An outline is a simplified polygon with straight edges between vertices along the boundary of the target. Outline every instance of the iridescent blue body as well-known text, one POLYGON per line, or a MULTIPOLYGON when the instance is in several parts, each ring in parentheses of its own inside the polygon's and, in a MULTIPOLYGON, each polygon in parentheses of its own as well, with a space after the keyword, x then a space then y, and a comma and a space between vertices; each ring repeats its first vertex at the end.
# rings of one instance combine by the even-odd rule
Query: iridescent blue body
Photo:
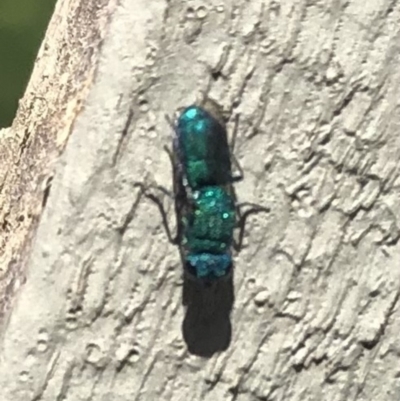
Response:
POLYGON ((205 186, 214 185, 226 185, 232 181, 232 173, 230 151, 228 144, 225 125, 215 109, 212 111, 196 105, 192 105, 183 110, 178 118, 175 129, 177 136, 175 142, 174 150, 182 169, 182 173, 187 182, 187 184, 193 191, 205 186))
POLYGON ((223 187, 215 186, 208 186, 195 191, 192 196, 190 207, 181 214, 183 233, 181 247, 182 254, 188 273, 197 278, 206 279, 212 279, 226 276, 230 272, 232 265, 231 249, 233 241, 233 233, 236 223, 235 205, 232 197, 228 190, 223 187))
MULTIPOLYGON (((240 210, 241 206, 252 206, 249 204, 237 205, 232 182, 242 179, 242 174, 237 177, 232 177, 232 157, 224 121, 215 105, 209 101, 202 106, 194 105, 185 108, 178 118, 174 127, 175 133, 173 152, 168 151, 173 165, 175 210, 177 218, 177 232, 175 237, 171 235, 162 201, 148 192, 144 184, 139 184, 147 196, 158 205, 163 218, 163 223, 170 241, 179 246, 184 269, 188 276, 207 282, 228 276, 232 270, 232 248, 238 251, 241 247, 246 218, 252 213, 268 209, 257 206, 241 215, 240 210), (238 243, 234 239, 234 231, 236 227, 240 228, 238 243)), ((154 186, 164 192, 168 192, 162 187, 154 186)))
POLYGON ((174 143, 174 159, 175 193, 177 205, 177 214, 181 233, 178 240, 184 265, 187 273, 195 278, 211 280, 229 275, 232 267, 232 254, 233 234, 236 223, 236 211, 235 200, 232 187, 232 177, 231 156, 227 138, 226 128, 222 118, 215 107, 192 105, 184 109, 179 116, 175 127, 176 137, 174 143))

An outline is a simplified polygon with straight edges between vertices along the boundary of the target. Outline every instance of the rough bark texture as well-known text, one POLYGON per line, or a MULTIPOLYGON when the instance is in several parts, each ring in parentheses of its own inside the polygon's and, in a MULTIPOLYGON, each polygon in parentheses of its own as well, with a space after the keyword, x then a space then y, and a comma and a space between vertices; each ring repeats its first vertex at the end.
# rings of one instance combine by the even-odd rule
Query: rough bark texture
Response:
POLYGON ((30 248, 39 218, 46 203, 54 171, 54 164, 65 145, 77 116, 92 84, 102 39, 105 34, 106 23, 113 3, 106 0, 70 0, 59 2, 38 55, 31 79, 11 129, 0 131, 0 279, 0 315, 4 323, 15 293, 24 280, 30 248))
MULTIPOLYGON (((51 151, 59 152, 54 136, 74 128, 57 169, 35 238, 26 281, 13 304, 13 312, 3 331, 0 376, 1 401, 101 400, 279 400, 302 401, 397 400, 400 396, 400 307, 400 227, 399 165, 400 153, 400 2, 392 1, 313 2, 302 0, 280 2, 120 0, 112 12, 101 49, 96 38, 91 46, 95 67, 87 57, 84 72, 75 66, 64 75, 74 91, 82 93, 82 107, 66 107, 65 100, 52 103, 55 115, 48 128, 53 134, 51 151), (133 183, 150 174, 160 184, 171 187, 170 163, 162 147, 170 141, 171 130, 164 116, 202 96, 210 88, 208 95, 219 102, 231 118, 240 115, 236 154, 245 172, 245 180, 236 186, 240 200, 261 203, 271 208, 271 214, 255 216, 247 227, 246 247, 236 259, 233 312, 229 283, 212 291, 182 284, 179 254, 166 238, 156 206, 144 200, 138 202, 133 183), (129 210, 134 210, 132 222, 124 226, 129 210), (78 82, 96 67, 95 77, 78 82)), ((97 0, 93 15, 82 21, 61 2, 53 22, 52 40, 62 40, 66 27, 56 21, 62 17, 91 39, 102 9, 97 0)), ((41 76, 55 74, 50 63, 48 72, 37 69, 32 82, 41 82, 41 76)), ((27 170, 19 166, 16 171, 28 182, 27 170)), ((81 39, 69 44, 70 49, 82 46, 81 39)), ((56 97, 61 89, 48 89, 56 97)), ((31 86, 32 97, 40 89, 31 86)), ((40 125, 31 126, 36 136, 40 125)))

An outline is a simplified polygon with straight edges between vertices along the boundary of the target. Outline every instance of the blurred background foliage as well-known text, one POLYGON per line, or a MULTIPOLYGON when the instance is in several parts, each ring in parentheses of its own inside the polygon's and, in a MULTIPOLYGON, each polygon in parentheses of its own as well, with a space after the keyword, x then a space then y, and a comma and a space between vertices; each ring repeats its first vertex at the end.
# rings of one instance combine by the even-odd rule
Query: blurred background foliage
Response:
POLYGON ((0 0, 0 128, 10 126, 15 115, 18 105, 18 101, 23 95, 38 51, 56 2, 56 0, 0 0))

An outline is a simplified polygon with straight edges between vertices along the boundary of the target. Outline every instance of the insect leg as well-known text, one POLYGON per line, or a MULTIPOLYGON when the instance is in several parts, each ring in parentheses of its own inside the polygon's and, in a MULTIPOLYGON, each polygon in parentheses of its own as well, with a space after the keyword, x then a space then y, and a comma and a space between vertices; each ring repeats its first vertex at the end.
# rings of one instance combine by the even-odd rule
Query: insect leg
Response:
MULTIPOLYGON (((163 196, 167 195, 171 199, 176 201, 175 196, 169 190, 162 186, 158 185, 154 182, 149 183, 146 177, 144 182, 135 182, 133 187, 138 187, 140 190, 138 199, 132 207, 119 231, 124 232, 132 219, 138 204, 142 196, 143 196, 151 200, 158 208, 161 215, 164 228, 166 232, 168 238, 171 243, 175 245, 179 243, 180 239, 179 224, 175 235, 172 235, 172 231, 169 226, 168 221, 167 214, 161 197, 156 195, 154 191, 160 192, 163 196)), ((169 155, 168 149, 165 147, 169 155)))
POLYGON ((232 178, 232 182, 237 182, 242 181, 244 177, 244 173, 242 168, 234 154, 231 154, 232 159, 233 163, 238 171, 238 175, 232 175, 231 180, 232 178))
POLYGON ((132 205, 122 224, 117 229, 120 235, 123 236, 133 218, 142 196, 142 193, 140 192, 136 200, 132 205))
POLYGON ((164 187, 156 185, 151 185, 150 187, 142 183, 137 182, 139 183, 135 183, 135 187, 140 187, 141 195, 144 196, 150 200, 155 203, 158 208, 162 218, 164 228, 166 232, 168 238, 171 243, 175 245, 179 243, 179 230, 177 230, 176 234, 172 236, 172 231, 169 226, 168 222, 167 213, 165 210, 162 200, 157 196, 153 193, 149 192, 149 188, 158 190, 163 193, 163 194, 173 198, 173 195, 167 190, 164 187))
POLYGON ((243 241, 246 223, 248 217, 253 214, 257 214, 263 212, 267 213, 270 212, 270 209, 266 207, 252 203, 248 202, 244 202, 236 206, 237 214, 239 218, 238 221, 239 233, 239 237, 237 241, 235 239, 233 242, 233 246, 236 252, 240 252, 243 247, 243 241), (249 209, 242 213, 241 209, 244 207, 249 207, 249 209))
POLYGON ((232 176, 232 182, 237 182, 243 180, 244 176, 244 173, 242 168, 234 153, 234 148, 235 148, 238 129, 239 121, 239 117, 238 113, 235 117, 233 131, 230 143, 229 145, 232 161, 238 172, 238 175, 234 176, 232 176))
POLYGON ((175 133, 175 127, 173 122, 170 116, 166 114, 164 115, 166 120, 168 124, 175 133))
POLYGON ((179 160, 179 149, 176 128, 168 115, 165 115, 166 120, 175 134, 173 138, 173 148, 172 150, 166 145, 163 147, 169 157, 172 169, 173 181, 173 190, 175 205, 175 212, 177 228, 177 232, 174 239, 176 244, 180 244, 182 236, 182 213, 183 209, 187 203, 187 198, 186 189, 183 183, 182 167, 179 160))

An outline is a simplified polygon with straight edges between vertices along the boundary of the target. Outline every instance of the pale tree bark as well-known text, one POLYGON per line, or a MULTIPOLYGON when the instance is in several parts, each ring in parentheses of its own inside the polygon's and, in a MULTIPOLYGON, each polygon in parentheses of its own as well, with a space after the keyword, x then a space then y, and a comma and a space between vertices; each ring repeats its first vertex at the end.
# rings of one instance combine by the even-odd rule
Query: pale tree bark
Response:
POLYGON ((400 396, 400 308, 400 229, 399 161, 400 155, 400 2, 392 1, 311 2, 304 0, 278 1, 212 1, 202 2, 147 0, 129 1, 69 0, 59 1, 14 125, 0 136, 1 174, 2 345, 0 371, 0 397, 1 401, 52 400, 320 400, 397 400, 400 396), (149 178, 170 189, 172 185, 170 162, 162 146, 170 143, 172 131, 164 115, 174 116, 175 110, 207 95, 223 106, 231 134, 237 115, 239 122, 235 153, 245 171, 244 181, 236 185, 239 200, 264 204, 272 212, 254 216, 246 227, 246 247, 236 258, 233 289, 228 282, 209 290, 183 282, 178 250, 167 240, 156 205, 139 197, 133 183, 149 178))

